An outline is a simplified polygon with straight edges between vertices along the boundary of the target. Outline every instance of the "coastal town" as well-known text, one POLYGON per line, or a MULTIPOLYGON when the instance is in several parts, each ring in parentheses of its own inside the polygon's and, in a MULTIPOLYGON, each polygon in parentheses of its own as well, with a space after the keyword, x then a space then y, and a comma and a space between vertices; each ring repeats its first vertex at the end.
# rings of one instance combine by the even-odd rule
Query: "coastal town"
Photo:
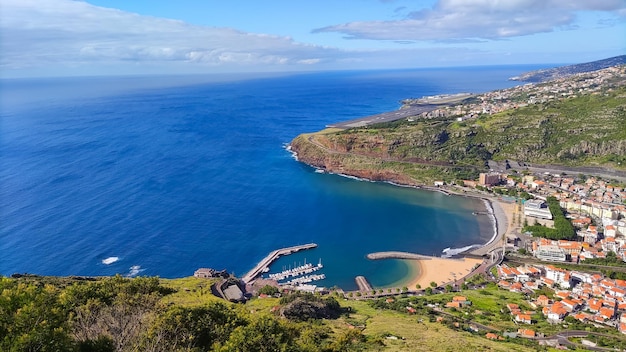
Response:
MULTIPOLYGON (((297 291, 339 295, 345 299, 376 302, 383 299, 388 308, 408 297, 429 297, 456 294, 446 302, 432 303, 434 299, 426 298, 430 310, 440 315, 436 320, 443 322, 454 316, 452 327, 469 329, 491 340, 526 338, 538 343, 564 347, 567 339, 553 334, 559 331, 568 331, 576 337, 576 332, 562 328, 575 323, 577 327, 626 334, 626 173, 601 168, 549 167, 510 160, 502 161, 489 160, 490 171, 481 173, 477 179, 447 181, 438 179, 430 186, 419 187, 452 196, 476 197, 486 200, 486 211, 475 211, 476 216, 487 215, 494 218, 495 236, 484 246, 453 253, 451 258, 428 257, 406 252, 375 253, 368 255, 368 259, 399 258, 415 264, 420 274, 404 287, 373 287, 364 276, 356 276, 357 290, 328 289, 311 284, 309 278, 277 282, 296 268, 261 278, 262 272, 269 271, 270 260, 258 267, 237 290, 238 299, 250 294, 263 298, 268 296, 260 292, 264 286, 272 286, 282 293, 297 291), (477 314, 472 301, 473 292, 484 292, 487 284, 501 292, 510 292, 517 296, 499 307, 518 328, 483 325, 470 321, 460 322, 458 313, 477 314)), ((521 85, 513 88, 472 96, 461 105, 451 104, 410 119, 453 118, 461 122, 486 114, 575 97, 580 94, 599 94, 616 82, 625 82, 626 66, 618 66, 590 73, 577 74, 575 79, 560 79, 546 83, 521 85)), ((409 314, 418 314, 414 301, 409 301, 403 311, 409 314)), ((590 341, 583 340, 586 349, 604 350, 590 341)), ((427 102, 450 99, 459 97, 436 96, 427 102)), ((301 273, 311 274, 313 267, 305 266, 301 273)), ((323 274, 318 276, 310 275, 313 279, 324 278, 323 274)), ((421 103, 407 100, 404 104, 421 103)), ((581 338, 587 334, 578 332, 581 338)))
MULTIPOLYGON (((455 117, 459 121, 465 121, 483 114, 494 114, 511 109, 517 109, 530 105, 548 103, 554 101, 572 98, 587 94, 596 94, 616 82, 624 83, 626 76, 626 66, 615 66, 596 71, 577 74, 542 83, 529 83, 506 89, 498 90, 476 95, 466 94, 460 94, 464 97, 470 97, 454 104, 443 105, 435 109, 421 113, 418 117, 411 117, 411 120, 451 117, 455 117)), ((417 99, 408 99, 402 100, 403 108, 433 103, 432 97, 425 97, 417 99)))

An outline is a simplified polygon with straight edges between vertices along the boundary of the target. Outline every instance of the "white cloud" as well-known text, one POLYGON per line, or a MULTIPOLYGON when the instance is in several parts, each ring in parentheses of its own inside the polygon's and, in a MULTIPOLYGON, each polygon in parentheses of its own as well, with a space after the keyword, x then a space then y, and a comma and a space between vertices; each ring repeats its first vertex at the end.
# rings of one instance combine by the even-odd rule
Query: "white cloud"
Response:
POLYGON ((447 0, 440 0, 431 8, 412 12, 402 20, 353 22, 316 29, 314 32, 342 32, 350 39, 401 40, 426 41, 470 40, 481 39, 500 39, 554 31, 558 29, 573 29, 578 11, 594 11, 609 12, 611 16, 623 17, 626 10, 626 2, 622 0, 447 0))
POLYGON ((64 0, 3 0, 0 13, 0 69, 24 69, 59 65, 82 66, 94 64, 145 63, 152 64, 174 62, 209 66, 230 65, 297 65, 301 63, 310 64, 324 61, 341 54, 340 50, 298 43, 287 37, 240 32, 234 29, 192 25, 179 21, 139 15, 118 10, 94 6, 82 1, 64 0))

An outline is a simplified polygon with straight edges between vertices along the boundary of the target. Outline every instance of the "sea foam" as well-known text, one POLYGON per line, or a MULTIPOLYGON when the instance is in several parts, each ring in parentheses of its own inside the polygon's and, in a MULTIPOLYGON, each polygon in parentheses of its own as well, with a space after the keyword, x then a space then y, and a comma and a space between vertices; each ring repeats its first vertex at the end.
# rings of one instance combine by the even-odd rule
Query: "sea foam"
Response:
POLYGON ((112 256, 102 260, 102 263, 106 265, 109 265, 118 261, 119 261, 120 258, 116 256, 112 256))

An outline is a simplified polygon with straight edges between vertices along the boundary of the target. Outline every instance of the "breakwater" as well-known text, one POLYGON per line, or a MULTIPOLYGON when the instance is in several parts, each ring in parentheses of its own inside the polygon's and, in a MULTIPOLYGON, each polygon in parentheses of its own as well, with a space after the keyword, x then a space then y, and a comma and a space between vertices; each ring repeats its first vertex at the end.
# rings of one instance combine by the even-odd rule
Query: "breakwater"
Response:
POLYGON ((414 253, 395 251, 386 251, 384 252, 377 252, 368 254, 366 257, 371 260, 386 259, 413 259, 428 260, 434 257, 414 253))
POLYGON ((261 274, 269 269, 269 265, 281 256, 287 255, 303 250, 315 248, 318 246, 314 243, 309 243, 311 244, 307 244, 283 248, 270 252, 267 256, 260 261, 255 267, 242 277, 242 281, 246 283, 251 283, 261 274))

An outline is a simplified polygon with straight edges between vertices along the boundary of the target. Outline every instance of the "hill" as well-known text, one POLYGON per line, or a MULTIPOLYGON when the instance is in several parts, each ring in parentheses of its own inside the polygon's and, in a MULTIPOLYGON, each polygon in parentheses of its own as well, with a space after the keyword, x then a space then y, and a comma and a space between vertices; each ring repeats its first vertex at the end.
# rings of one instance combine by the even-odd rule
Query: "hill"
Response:
POLYGON ((312 134, 303 134, 294 139, 291 145, 301 161, 329 172, 347 174, 370 179, 390 181, 411 185, 425 184, 435 180, 476 179, 479 172, 488 171, 488 163, 493 160, 524 166, 547 165, 554 169, 560 166, 571 171, 584 170, 589 167, 617 178, 626 178, 626 67, 620 66, 535 85, 525 85, 475 96, 461 103, 398 121, 343 130, 331 129, 312 134))
MULTIPOLYGON (((254 298, 244 305, 223 301, 214 296, 209 288, 212 283, 209 279, 187 278, 166 280, 150 277, 129 279, 121 277, 87 278, 23 276, 19 278, 0 278, 0 351, 98 351, 102 352, 125 351, 311 351, 455 351, 467 349, 497 351, 532 351, 537 343, 517 338, 515 343, 504 341, 492 341, 484 337, 485 333, 471 332, 462 318, 450 317, 436 322, 434 311, 425 305, 426 300, 398 296, 395 305, 385 306, 385 302, 371 302, 343 299, 338 294, 323 296, 299 293, 285 294, 281 297, 254 298), (311 315, 312 309, 322 306, 333 313, 323 317, 311 315), (410 304, 419 305, 419 312, 411 313, 404 308, 410 304)), ((516 327, 507 321, 507 326, 516 327)))
POLYGON ((622 55, 615 57, 584 63, 558 67, 554 68, 538 70, 527 72, 519 76, 510 78, 510 80, 514 80, 526 82, 544 82, 550 80, 566 77, 574 74, 590 72, 614 66, 626 64, 626 55, 622 55))

